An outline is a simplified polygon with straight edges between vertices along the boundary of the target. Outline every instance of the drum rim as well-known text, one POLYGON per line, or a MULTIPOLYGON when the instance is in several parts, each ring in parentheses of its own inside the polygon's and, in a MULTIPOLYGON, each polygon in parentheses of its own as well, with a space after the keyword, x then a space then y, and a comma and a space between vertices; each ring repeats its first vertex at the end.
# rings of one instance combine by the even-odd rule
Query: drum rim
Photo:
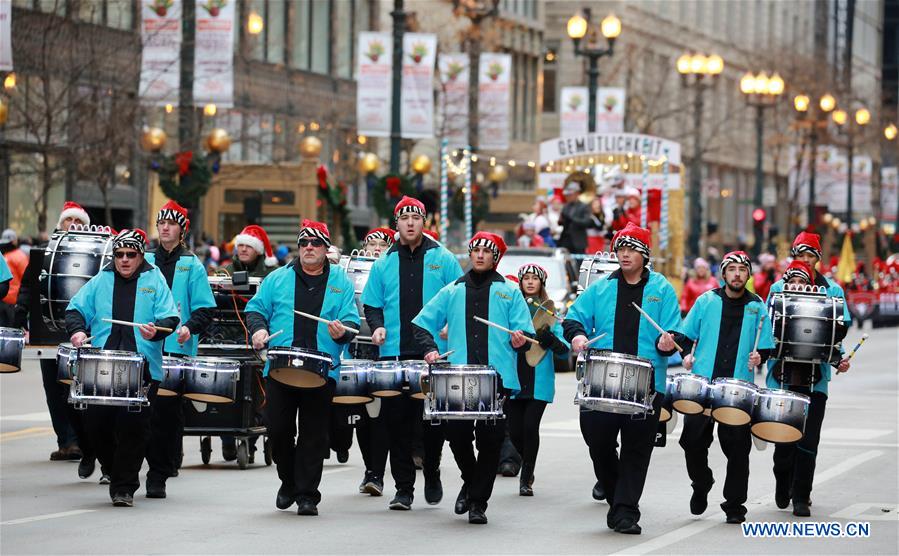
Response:
POLYGON ((20 328, 4 327, 0 327, 0 338, 9 339, 13 339, 24 338, 25 332, 20 328), (10 337, 8 338, 3 336, 4 333, 10 333, 15 337, 10 337))
POLYGON ((75 349, 77 349, 78 358, 99 359, 98 355, 108 355, 113 359, 135 360, 146 361, 146 357, 142 354, 138 352, 133 352, 122 350, 108 350, 100 348, 83 346, 75 349))
POLYGON ((672 385, 680 379, 685 380, 696 380, 700 382, 703 382, 708 385, 713 383, 709 378, 704 375, 699 374, 695 373, 686 372, 682 373, 678 373, 671 375, 668 377, 671 381, 672 385))
POLYGON ((767 398, 775 398, 779 397, 784 398, 791 398, 803 400, 807 403, 810 403, 810 396, 798 392, 794 392, 789 390, 776 388, 763 388, 758 390, 759 397, 765 396, 767 398))
POLYGON ((642 357, 616 352, 606 349, 588 349, 585 356, 585 361, 590 360, 603 360, 604 356, 599 354, 611 354, 615 357, 610 357, 610 359, 622 359, 626 361, 637 363, 652 368, 653 366, 651 360, 642 357))
POLYGON ((268 357, 281 355, 288 356, 305 356, 332 363, 332 357, 325 352, 290 346, 272 346, 267 351, 268 357))
POLYGON ((731 386, 741 386, 758 392, 760 389, 757 385, 751 382, 731 377, 720 377, 711 381, 711 385, 725 384, 731 386))
POLYGON ((490 365, 458 364, 443 364, 445 365, 432 366, 428 373, 435 374, 492 374, 498 374, 494 366, 490 365))

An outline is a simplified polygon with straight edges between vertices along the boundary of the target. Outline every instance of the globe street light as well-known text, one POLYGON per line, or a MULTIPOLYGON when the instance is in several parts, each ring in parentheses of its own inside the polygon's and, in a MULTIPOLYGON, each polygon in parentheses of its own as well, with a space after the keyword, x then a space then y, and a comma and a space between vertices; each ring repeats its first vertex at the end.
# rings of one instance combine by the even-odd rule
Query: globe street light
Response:
POLYGON ((617 17, 611 14, 602 20, 599 31, 607 41, 608 47, 603 49, 597 46, 598 42, 597 31, 590 23, 591 12, 590 8, 583 8, 583 15, 577 14, 570 18, 567 25, 567 33, 573 42, 575 55, 585 57, 589 60, 588 73, 588 130, 591 134, 596 131, 596 96, 599 73, 598 62, 601 57, 613 55, 614 40, 621 34, 621 22, 617 17), (581 48, 581 41, 587 36, 587 44, 586 48, 581 48))
POLYGON ((807 210, 807 221, 809 225, 815 225, 816 171, 818 132, 818 126, 827 127, 827 114, 834 110, 836 106, 836 100, 831 94, 825 93, 815 104, 807 94, 800 94, 794 97, 794 107, 798 114, 800 126, 808 125, 809 129, 810 156, 808 205, 807 210))
POLYGON ((847 208, 845 221, 851 230, 853 223, 853 177, 854 155, 856 136, 862 133, 865 126, 870 122, 871 116, 870 111, 864 107, 856 109, 854 116, 855 126, 850 122, 849 115, 846 110, 840 109, 835 109, 831 115, 838 128, 847 138, 846 146, 848 155, 847 174, 847 208))

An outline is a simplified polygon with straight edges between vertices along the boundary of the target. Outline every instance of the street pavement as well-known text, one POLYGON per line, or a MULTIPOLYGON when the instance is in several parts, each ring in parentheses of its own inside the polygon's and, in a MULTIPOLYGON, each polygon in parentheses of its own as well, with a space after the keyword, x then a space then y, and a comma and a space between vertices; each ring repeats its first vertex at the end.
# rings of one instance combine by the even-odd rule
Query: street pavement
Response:
MULTIPOLYGON (((895 554, 897 550, 897 487, 899 330, 894 328, 873 330, 848 374, 836 377, 831 385, 817 467, 811 517, 802 521, 871 523, 869 538, 744 538, 739 525, 727 525, 719 506, 726 464, 716 440, 709 453, 716 484, 709 498, 709 508, 702 517, 689 514, 690 485, 678 439, 680 424, 667 437, 667 446, 654 451, 641 504, 643 535, 627 536, 609 531, 604 523, 608 505, 592 500, 593 471, 578 426, 573 373, 557 375, 557 397, 544 416, 533 498, 518 497, 518 479, 498 477, 488 511, 489 525, 473 526, 451 510, 461 482, 447 445, 442 466, 445 495, 442 504, 428 507, 423 498, 420 473, 412 512, 388 511, 387 505, 394 490, 389 476, 383 498, 357 494, 364 467, 355 446, 347 464, 326 460, 319 517, 302 517, 273 507, 278 481, 274 468, 258 463, 245 470, 222 460, 219 441, 215 440, 212 464, 201 464, 198 437, 185 437, 185 461, 179 477, 168 480, 168 500, 146 500, 142 487, 136 494, 134 508, 112 508, 106 487, 97 485, 99 471, 88 480, 78 480, 75 463, 48 461, 54 443, 36 361, 29 361, 23 372, 0 377, 0 554, 242 553, 480 553, 759 554, 895 554)), ((751 452, 748 520, 759 522, 801 521, 773 504, 774 479, 771 473, 773 446, 751 452)), ((853 346, 862 332, 853 328, 845 343, 853 346)))

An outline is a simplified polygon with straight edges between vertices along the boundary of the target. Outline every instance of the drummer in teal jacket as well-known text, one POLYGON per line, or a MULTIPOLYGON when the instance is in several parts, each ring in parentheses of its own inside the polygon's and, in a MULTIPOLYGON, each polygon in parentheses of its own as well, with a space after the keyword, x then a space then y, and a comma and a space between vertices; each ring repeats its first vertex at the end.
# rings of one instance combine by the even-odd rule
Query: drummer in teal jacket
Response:
POLYGON ((358 329, 360 321, 354 297, 354 286, 341 267, 327 263, 326 254, 331 245, 330 235, 326 224, 304 219, 297 240, 299 255, 294 261, 268 275, 246 307, 246 319, 255 350, 263 349, 275 333, 269 347, 291 347, 323 352, 331 357, 332 367, 325 385, 318 388, 295 388, 281 383, 269 376, 270 362, 266 363, 264 373, 267 377, 265 414, 274 458, 281 483, 276 499, 277 509, 287 509, 296 502, 298 515, 317 515, 321 494, 318 488, 321 480, 324 459, 329 454, 329 429, 332 399, 339 372, 340 354, 343 346, 355 336, 348 328, 358 329), (325 319, 326 324, 297 315, 295 310, 325 319))
POLYGON ((71 300, 66 312, 66 327, 74 347, 82 347, 90 333, 93 337, 92 345, 106 349, 141 353, 147 360, 151 381, 148 396, 151 407, 134 413, 126 407, 88 405, 86 416, 86 427, 92 443, 96 447, 101 465, 110 467, 110 495, 115 506, 132 506, 134 493, 140 485, 138 474, 144 457, 149 430, 149 424, 159 382, 162 378, 162 340, 169 334, 156 327, 175 329, 179 323, 178 311, 164 277, 158 269, 144 260, 146 236, 143 231, 126 229, 120 232, 113 241, 114 260, 86 283, 71 300), (104 318, 137 323, 139 327, 107 323, 104 318))
MULTIPOLYGON (((828 394, 828 384, 831 379, 831 364, 837 368, 837 373, 847 372, 850 367, 850 361, 843 356, 839 362, 823 363, 817 366, 817 373, 820 377, 811 389, 808 385, 783 385, 774 377, 779 361, 769 361, 769 373, 766 381, 769 388, 783 388, 810 396, 810 402, 803 436, 796 444, 777 444, 774 451, 775 501, 779 508, 784 509, 792 503, 794 516, 810 516, 810 494, 812 489, 817 452, 828 394)), ((768 300, 769 306, 775 294, 783 291, 786 282, 804 283, 825 288, 828 296, 844 298, 843 289, 833 281, 817 272, 816 267, 821 258, 820 236, 802 231, 795 239, 791 249, 791 255, 795 259, 782 279, 772 285, 768 300), (794 263, 805 262, 805 267, 794 263)), ((836 340, 841 342, 852 323, 848 305, 844 303, 843 326, 835 325, 836 340)))
MULTIPOLYGON (((745 288, 751 273, 751 260, 743 250, 726 254, 720 265, 720 273, 725 286, 705 292, 696 301, 684 321, 681 346, 689 352, 693 343, 698 341, 694 354, 685 356, 683 364, 684 368, 709 379, 730 378, 753 382, 755 369, 765 361, 773 347, 773 338, 765 304, 759 297, 745 288)), ((718 438, 728 462, 724 490, 725 503, 720 504, 728 523, 742 523, 745 519, 749 472, 749 455, 752 447, 750 424, 735 426, 718 424, 718 438)), ((684 416, 684 426, 679 443, 684 450, 688 474, 692 482, 693 494, 690 501, 691 514, 702 515, 707 507, 707 497, 714 483, 713 475, 708 463, 708 451, 712 441, 715 422, 711 417, 701 414, 684 416)))
MULTIPOLYGON (((448 349, 452 352, 447 358, 452 365, 492 365, 500 376, 500 388, 514 392, 520 390, 517 372, 516 351, 525 351, 528 346, 526 335, 533 336, 534 330, 526 303, 517 289, 496 272, 496 267, 506 247, 501 237, 493 233, 477 232, 469 242, 470 271, 456 281, 446 286, 427 302, 413 321, 416 340, 424 348, 425 358, 429 363, 437 362, 438 354, 435 338, 444 326, 448 326, 448 349), (476 321, 475 316, 511 330, 512 334, 476 321)), ((480 421, 475 428, 475 421, 449 421, 446 425, 446 435, 462 474, 463 486, 456 500, 455 512, 460 515, 468 511, 470 524, 485 524, 487 504, 492 491, 505 430, 504 421, 480 421), (474 433, 477 439, 478 457, 474 456, 471 440, 474 433)))
POLYGON ((674 289, 664 276, 649 270, 651 236, 650 231, 630 223, 613 237, 612 246, 617 255, 620 269, 590 284, 571 307, 562 326, 574 353, 582 352, 589 337, 606 334, 591 347, 648 359, 653 363, 655 396, 652 405, 653 411, 642 418, 582 409, 580 413, 581 431, 589 448, 597 481, 592 493, 595 499, 608 498, 611 507, 607 516, 607 526, 622 534, 641 534, 639 503, 657 432, 662 396, 665 392, 668 357, 676 350, 671 332, 680 332, 681 322, 678 300, 674 289), (636 302, 666 333, 661 334, 633 306, 636 302), (617 438, 620 431, 622 439, 621 457, 617 453, 617 438))

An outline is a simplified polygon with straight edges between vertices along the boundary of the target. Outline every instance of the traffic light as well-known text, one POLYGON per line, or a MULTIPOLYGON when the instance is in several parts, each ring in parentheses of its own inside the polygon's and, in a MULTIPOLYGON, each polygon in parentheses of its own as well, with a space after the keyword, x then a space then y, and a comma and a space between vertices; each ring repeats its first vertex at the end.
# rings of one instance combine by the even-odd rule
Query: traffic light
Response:
POLYGON ((761 252, 765 243, 765 228, 766 212, 764 208, 759 207, 754 209, 752 213, 754 237, 753 255, 758 256, 761 252))

